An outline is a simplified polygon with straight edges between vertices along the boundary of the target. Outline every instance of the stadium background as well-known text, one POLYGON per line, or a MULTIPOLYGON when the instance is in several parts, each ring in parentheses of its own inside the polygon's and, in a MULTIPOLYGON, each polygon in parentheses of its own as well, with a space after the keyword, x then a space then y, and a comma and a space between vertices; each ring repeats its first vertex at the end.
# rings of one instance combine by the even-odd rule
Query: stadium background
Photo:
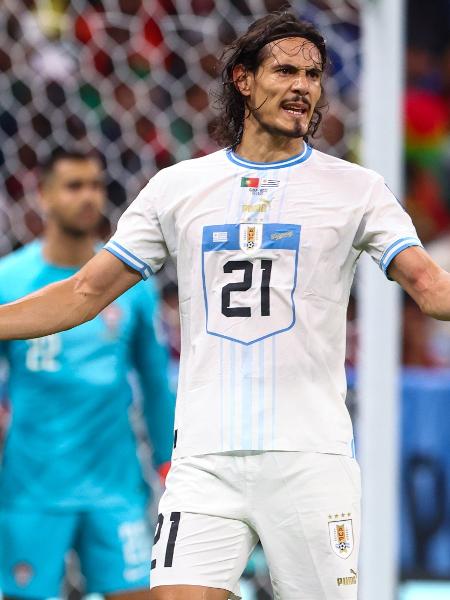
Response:
MULTIPOLYGON (((106 239, 126 206, 157 170, 186 158, 200 156, 217 148, 207 135, 214 117, 214 92, 221 48, 258 16, 287 5, 285 0, 58 0, 3 0, 0 15, 0 250, 2 256, 38 236, 43 229, 37 198, 38 164, 57 146, 82 150, 95 149, 105 161, 108 202, 101 234, 106 239)), ((412 303, 405 299, 403 345, 402 505, 400 577, 404 580, 450 580, 450 462, 448 444, 450 429, 450 328, 425 319, 412 303)), ((450 0, 431 0, 424 9, 420 0, 408 0, 405 14, 406 58, 404 110, 406 207, 414 219, 419 235, 439 262, 450 271, 450 0)), ((313 146, 349 160, 359 160, 359 82, 361 63, 360 3, 356 0, 296 0, 290 3, 295 11, 316 24, 325 34, 330 48, 331 64, 325 85, 330 105, 321 132, 313 146)), ((179 346, 175 270, 169 265, 158 277, 163 297, 163 315, 171 346, 175 379, 179 346)), ((272 598, 262 555, 256 554, 246 574, 249 599, 272 598)), ((354 297, 349 306, 348 363, 350 384, 355 367, 358 332, 354 297)), ((431 586, 422 595, 408 583, 401 597, 434 599, 431 586)), ((349 400, 352 410, 357 410, 357 400, 350 389, 349 400)))

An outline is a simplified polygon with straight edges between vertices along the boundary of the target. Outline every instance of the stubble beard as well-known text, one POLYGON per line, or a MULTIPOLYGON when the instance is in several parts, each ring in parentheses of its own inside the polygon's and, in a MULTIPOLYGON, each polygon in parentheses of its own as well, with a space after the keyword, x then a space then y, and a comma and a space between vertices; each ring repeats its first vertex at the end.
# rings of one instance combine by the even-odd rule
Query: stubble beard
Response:
POLYGON ((255 119, 260 127, 265 131, 271 135, 275 137, 285 137, 291 139, 296 139, 303 138, 307 133, 309 123, 306 127, 302 127, 300 120, 295 120, 294 125, 292 129, 284 128, 280 128, 264 121, 259 113, 258 109, 251 111, 252 115, 255 119))
POLYGON ((90 238, 95 234, 99 226, 100 222, 100 216, 97 220, 90 225, 85 227, 78 226, 75 224, 68 222, 62 218, 56 219, 57 226, 61 231, 65 235, 74 239, 90 238))

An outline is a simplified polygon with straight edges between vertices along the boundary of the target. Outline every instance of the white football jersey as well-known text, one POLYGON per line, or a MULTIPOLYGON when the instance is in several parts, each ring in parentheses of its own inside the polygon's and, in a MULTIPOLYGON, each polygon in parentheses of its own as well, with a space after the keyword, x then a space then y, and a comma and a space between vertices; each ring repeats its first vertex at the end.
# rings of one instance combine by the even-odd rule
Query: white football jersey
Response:
POLYGON ((353 455, 352 425, 345 405, 346 379, 344 370, 346 310, 357 259, 365 249, 385 272, 393 258, 406 247, 421 245, 411 220, 377 173, 306 147, 297 157, 274 163, 253 163, 226 149, 164 169, 154 176, 119 220, 117 231, 105 248, 145 277, 158 270, 170 254, 177 263, 182 339, 182 348, 176 414, 174 457, 240 450, 298 450, 353 455))

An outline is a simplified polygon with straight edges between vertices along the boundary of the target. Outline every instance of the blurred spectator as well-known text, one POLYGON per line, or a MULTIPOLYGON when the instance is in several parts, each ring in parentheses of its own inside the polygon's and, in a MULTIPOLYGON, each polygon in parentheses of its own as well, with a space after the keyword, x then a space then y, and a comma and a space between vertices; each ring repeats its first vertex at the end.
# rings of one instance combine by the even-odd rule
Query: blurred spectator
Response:
POLYGON ((450 223, 450 83, 449 75, 450 45, 450 3, 446 0, 433 0, 424 12, 423 4, 418 0, 408 0, 408 40, 405 109, 406 150, 407 166, 407 198, 406 207, 412 216, 422 240, 428 242, 446 231, 450 223))

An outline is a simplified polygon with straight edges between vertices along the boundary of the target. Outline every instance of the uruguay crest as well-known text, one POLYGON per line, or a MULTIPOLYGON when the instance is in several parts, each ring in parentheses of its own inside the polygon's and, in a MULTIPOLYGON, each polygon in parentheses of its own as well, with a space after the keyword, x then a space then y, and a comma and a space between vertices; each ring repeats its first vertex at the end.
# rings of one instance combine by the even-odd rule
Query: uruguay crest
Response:
POLYGON ((251 253, 257 250, 261 247, 262 241, 262 237, 263 229, 262 224, 253 224, 240 224, 240 247, 243 251, 247 253, 251 253))
POLYGON ((353 530, 352 519, 343 519, 341 520, 329 521, 328 526, 331 546, 335 554, 341 558, 345 559, 349 557, 353 551, 354 545, 353 530))

